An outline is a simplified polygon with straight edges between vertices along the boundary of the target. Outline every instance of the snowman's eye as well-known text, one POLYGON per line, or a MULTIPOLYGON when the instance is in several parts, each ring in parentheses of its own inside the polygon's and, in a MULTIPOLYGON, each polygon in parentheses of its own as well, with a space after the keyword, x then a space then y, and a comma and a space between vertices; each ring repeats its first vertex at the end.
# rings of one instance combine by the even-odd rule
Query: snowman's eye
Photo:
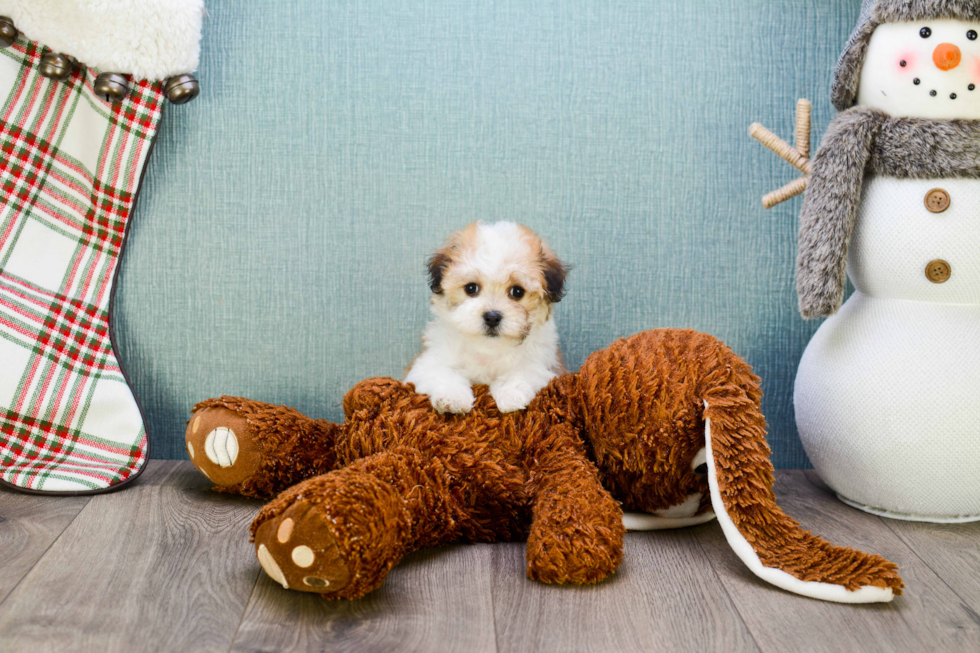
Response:
POLYGON ((977 40, 978 36, 978 32, 975 30, 971 30, 967 32, 967 38, 972 41, 973 41, 977 40))
POLYGON ((931 37, 932 33, 932 32, 931 28, 927 27, 925 27, 920 30, 920 36, 924 39, 931 37))

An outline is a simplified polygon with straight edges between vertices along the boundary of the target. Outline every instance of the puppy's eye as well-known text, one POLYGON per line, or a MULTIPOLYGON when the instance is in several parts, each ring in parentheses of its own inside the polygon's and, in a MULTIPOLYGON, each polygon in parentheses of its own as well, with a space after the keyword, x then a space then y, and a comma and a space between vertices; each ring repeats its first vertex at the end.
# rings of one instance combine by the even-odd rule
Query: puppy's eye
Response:
POLYGON ((972 41, 973 41, 977 40, 978 36, 978 32, 975 30, 969 30, 967 33, 967 38, 972 41))
POLYGON ((519 286, 513 286, 509 292, 510 296, 515 300, 521 300, 525 295, 525 289, 519 286))
POLYGON ((923 39, 927 39, 931 37, 932 33, 932 32, 931 28, 927 27, 923 27, 920 31, 920 35, 923 39))
POLYGON ((464 291, 468 296, 473 297, 477 296, 480 291, 480 286, 475 283, 469 283, 464 287, 464 291))

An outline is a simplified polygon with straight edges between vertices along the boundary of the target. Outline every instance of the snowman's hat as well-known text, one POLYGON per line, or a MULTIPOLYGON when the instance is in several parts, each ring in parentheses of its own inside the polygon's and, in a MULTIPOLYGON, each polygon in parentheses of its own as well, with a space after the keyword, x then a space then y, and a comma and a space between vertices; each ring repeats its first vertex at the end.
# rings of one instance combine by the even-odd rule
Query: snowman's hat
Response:
POLYGON ((973 21, 980 21, 980 0, 863 0, 859 22, 848 42, 835 70, 831 96, 832 102, 840 112, 850 108, 856 103, 860 76, 869 42, 874 31, 881 24, 895 22, 910 22, 933 19, 957 19, 973 21))

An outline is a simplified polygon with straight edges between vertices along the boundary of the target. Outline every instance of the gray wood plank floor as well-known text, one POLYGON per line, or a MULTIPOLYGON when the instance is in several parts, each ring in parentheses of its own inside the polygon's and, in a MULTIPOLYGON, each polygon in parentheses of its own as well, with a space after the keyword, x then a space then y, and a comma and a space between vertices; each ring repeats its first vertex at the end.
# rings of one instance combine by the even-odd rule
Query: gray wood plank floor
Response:
POLYGON ((155 461, 135 486, 117 493, 87 498, 36 497, 0 490, 0 651, 39 653, 46 651, 690 651, 979 651, 980 639, 980 524, 940 526, 888 521, 857 511, 837 502, 812 472, 786 471, 776 475, 780 504, 804 525, 837 543, 877 551, 900 564, 907 594, 884 606, 843 606, 814 601, 783 592, 756 580, 731 553, 716 523, 674 532, 628 534, 624 564, 612 579, 595 587, 548 587, 526 580, 522 544, 464 545, 420 552, 398 565, 382 588, 358 602, 326 602, 315 596, 285 591, 261 573, 247 537, 247 526, 261 503, 209 492, 207 482, 187 462, 155 461))

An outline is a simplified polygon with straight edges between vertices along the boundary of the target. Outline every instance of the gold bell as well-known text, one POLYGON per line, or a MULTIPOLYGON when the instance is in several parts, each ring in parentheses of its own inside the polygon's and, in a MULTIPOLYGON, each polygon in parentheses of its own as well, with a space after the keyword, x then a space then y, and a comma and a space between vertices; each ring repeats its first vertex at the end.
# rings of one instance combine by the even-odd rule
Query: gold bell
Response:
POLYGON ((187 74, 181 74, 168 79, 165 86, 165 93, 168 100, 177 105, 187 103, 199 95, 200 91, 200 86, 198 81, 193 75, 187 74))
POLYGON ((109 102, 118 102, 125 98, 129 92, 129 81, 125 76, 117 73, 102 73, 96 79, 94 85, 94 90, 97 95, 109 102))
POLYGON ((72 73, 75 66, 73 60, 66 55, 51 51, 43 53, 40 61, 38 69, 39 74, 45 77, 56 81, 60 81, 68 78, 72 73))
POLYGON ((12 45, 15 41, 19 33, 10 17, 4 16, 0 16, 0 48, 6 48, 12 45))

